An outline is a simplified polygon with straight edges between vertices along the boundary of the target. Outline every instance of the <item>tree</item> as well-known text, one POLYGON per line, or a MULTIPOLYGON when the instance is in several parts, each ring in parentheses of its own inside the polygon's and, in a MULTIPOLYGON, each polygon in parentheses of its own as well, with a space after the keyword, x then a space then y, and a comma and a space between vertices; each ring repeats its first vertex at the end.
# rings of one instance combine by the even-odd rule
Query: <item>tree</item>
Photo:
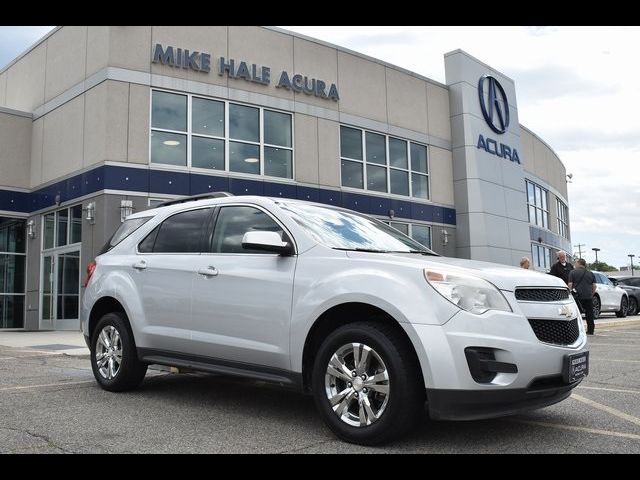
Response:
POLYGON ((614 267, 607 264, 606 262, 598 261, 599 262, 587 263, 586 267, 590 270, 594 270, 603 272, 607 272, 618 271, 618 269, 614 267))

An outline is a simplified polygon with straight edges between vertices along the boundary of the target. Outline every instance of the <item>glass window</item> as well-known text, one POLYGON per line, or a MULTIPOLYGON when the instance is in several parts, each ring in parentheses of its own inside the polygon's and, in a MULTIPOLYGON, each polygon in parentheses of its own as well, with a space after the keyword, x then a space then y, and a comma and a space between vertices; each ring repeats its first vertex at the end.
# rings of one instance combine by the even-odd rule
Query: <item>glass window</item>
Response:
POLYGON ((527 180, 526 182, 527 198, 529 213, 529 222, 538 226, 545 228, 549 228, 548 210, 547 203, 547 198, 548 192, 541 187, 532 183, 527 180))
POLYGON ((293 178, 292 165, 292 151, 288 149, 269 147, 264 146, 264 175, 285 178, 293 178))
POLYGON ((9 295, 7 296, 0 294, 0 328, 24 328, 24 303, 25 299, 24 295, 9 295))
POLYGON ((381 134, 349 127, 341 126, 341 154, 342 184, 344 186, 394 194, 429 199, 427 146, 419 144, 381 134), (349 161, 362 159, 367 159, 363 166, 349 161), (362 144, 362 135, 365 135, 364 150, 362 144), (363 178, 368 179, 364 183, 363 178))
POLYGON ((152 96, 152 128, 160 128, 170 130, 183 131, 187 131, 187 96, 159 91, 153 91, 152 96))
POLYGON ((389 155, 390 165, 397 168, 408 169, 407 148, 407 143, 406 141, 390 137, 389 140, 389 155))
POLYGON ((229 171, 293 179, 293 114, 191 95, 185 95, 153 90, 152 95, 152 128, 150 132, 150 163, 223 171, 229 171), (266 158, 261 162, 263 154, 266 158))
POLYGON ((341 165, 342 185, 344 186, 363 189, 363 165, 362 163, 345 160, 341 160, 341 165))
POLYGON ((260 174, 260 149, 258 145, 249 144, 238 142, 229 142, 229 167, 230 171, 256 174, 260 174))
POLYGON ((264 143, 279 146, 292 147, 291 120, 291 115, 267 110, 264 110, 264 143))
POLYGON ((429 226, 414 224, 412 224, 412 232, 411 237, 426 247, 431 249, 431 229, 429 226))
POLYGON ((263 251, 243 248, 242 241, 244 234, 250 231, 270 231, 277 232, 283 239, 283 230, 271 217, 262 211, 256 208, 244 206, 230 206, 221 208, 216 221, 215 227, 210 250, 213 253, 271 253, 263 251))
POLYGON ((534 186, 531 182, 527 182, 528 202, 529 204, 534 205, 535 205, 535 199, 534 186))
POLYGON ((234 104, 229 104, 229 132, 230 138, 255 142, 260 142, 260 130, 259 109, 242 105, 234 104))
POLYGON ((151 131, 151 162, 155 163, 184 166, 187 166, 187 136, 183 135, 158 131, 151 131))
POLYGON ((389 225, 394 228, 406 235, 409 235, 409 224, 397 222, 389 222, 389 225))
POLYGON ((8 294, 25 293, 25 255, 18 255, 0 254, 0 294, 8 294))
POLYGON ((387 192, 387 170, 385 167, 369 166, 367 168, 367 186, 368 190, 383 192, 387 192))
POLYGON ((13 253, 25 253, 25 228, 26 222, 24 220, 0 217, 0 252, 13 253))
POLYGON ((417 172, 424 173, 428 173, 427 164, 427 150, 425 146, 417 144, 411 142, 411 165, 412 171, 417 172))
POLYGON ((166 219, 161 225, 155 240, 153 251, 155 253, 200 253, 201 247, 202 234, 211 210, 210 208, 204 208, 178 213, 166 219))
POLYGON ((428 176, 412 173, 412 196, 425 199, 429 198, 428 180, 428 176))
POLYGON ((81 234, 82 230, 82 205, 77 205, 70 208, 71 212, 71 233, 70 243, 77 243, 81 242, 82 238, 81 234))
POLYGON ((340 126, 341 144, 341 156, 359 160, 363 160, 362 149, 362 143, 361 130, 340 126))
POLYGON ((409 196, 409 189, 408 172, 400 170, 392 169, 390 171, 390 192, 394 194, 409 196))
POLYGON ((79 252, 71 252, 58 255, 58 274, 57 297, 57 319, 74 319, 78 318, 79 296, 79 279, 80 275, 79 252))
POLYGON ((99 252, 98 255, 105 253, 122 241, 152 218, 152 216, 144 216, 146 217, 130 218, 126 219, 116 230, 113 234, 110 239, 102 248, 99 252))
MULTIPOLYGON (((386 165, 386 157, 385 136, 368 132, 366 132, 366 156, 367 162, 386 165)), ((385 183, 385 192, 386 190, 386 181, 385 183)))
POLYGON ((56 245, 57 247, 67 245, 68 214, 68 210, 64 209, 56 212, 56 221, 57 236, 56 245))
POLYGON ((192 97, 192 133, 214 136, 224 137, 225 133, 224 118, 224 102, 216 101, 196 97, 192 97))
POLYGON ((225 151, 224 140, 200 137, 192 137, 192 167, 203 168, 218 170, 225 170, 225 151))

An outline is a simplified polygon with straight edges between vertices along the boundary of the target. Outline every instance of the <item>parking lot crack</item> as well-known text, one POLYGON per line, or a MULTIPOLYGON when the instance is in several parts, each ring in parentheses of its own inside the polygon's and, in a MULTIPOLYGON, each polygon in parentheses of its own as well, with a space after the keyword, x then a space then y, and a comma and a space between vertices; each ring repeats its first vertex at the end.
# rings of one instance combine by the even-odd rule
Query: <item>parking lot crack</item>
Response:
POLYGON ((45 435, 30 431, 27 429, 22 429, 3 426, 0 429, 12 431, 25 434, 31 437, 44 441, 46 444, 46 446, 62 451, 64 453, 78 453, 73 451, 56 444, 52 439, 45 435))

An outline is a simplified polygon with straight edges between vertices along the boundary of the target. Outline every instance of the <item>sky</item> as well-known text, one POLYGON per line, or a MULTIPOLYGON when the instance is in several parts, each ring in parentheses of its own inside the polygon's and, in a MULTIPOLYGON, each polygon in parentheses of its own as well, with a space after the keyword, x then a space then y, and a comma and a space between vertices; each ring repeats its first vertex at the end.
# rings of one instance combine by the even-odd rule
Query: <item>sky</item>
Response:
MULTIPOLYGON (((513 79, 516 87, 519 121, 547 142, 559 156, 573 177, 568 185, 571 237, 573 245, 583 244, 583 257, 589 262, 596 260, 592 248, 600 248, 598 259, 616 267, 629 264, 628 254, 635 254, 634 263, 640 265, 640 150, 640 64, 636 49, 640 42, 640 27, 555 27, 551 26, 507 27, 311 26, 282 26, 287 29, 339 45, 388 62, 445 84, 444 54, 455 49, 462 49, 513 79)), ((0 69, 16 56, 53 27, 0 27, 0 69)))

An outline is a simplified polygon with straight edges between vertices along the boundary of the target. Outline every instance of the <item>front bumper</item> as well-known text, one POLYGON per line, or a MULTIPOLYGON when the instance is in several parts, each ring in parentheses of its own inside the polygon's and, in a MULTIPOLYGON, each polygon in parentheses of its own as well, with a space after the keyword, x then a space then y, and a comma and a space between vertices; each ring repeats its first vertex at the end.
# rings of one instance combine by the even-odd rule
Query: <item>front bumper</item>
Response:
POLYGON ((469 390, 452 390, 427 389, 427 397, 429 414, 432 419, 443 420, 473 420, 504 416, 544 407, 560 402, 570 396, 571 390, 581 383, 582 379, 571 384, 561 384, 554 387, 536 388, 534 382, 531 388, 517 389, 469 390))

